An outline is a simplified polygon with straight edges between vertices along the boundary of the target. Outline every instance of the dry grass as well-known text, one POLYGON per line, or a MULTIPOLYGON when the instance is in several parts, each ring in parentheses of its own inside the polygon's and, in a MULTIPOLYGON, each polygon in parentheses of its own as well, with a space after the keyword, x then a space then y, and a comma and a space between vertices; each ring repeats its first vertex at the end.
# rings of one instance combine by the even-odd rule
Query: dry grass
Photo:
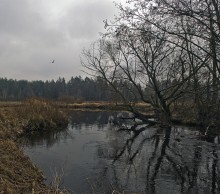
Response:
POLYGON ((22 124, 22 122, 16 116, 15 111, 14 113, 14 108, 10 108, 8 107, 6 108, 0 108, 0 140, 5 140, 7 139, 14 140, 20 135, 23 133, 22 124))
POLYGON ((49 101, 40 99, 31 99, 24 101, 21 107, 17 107, 16 110, 17 116, 19 120, 23 122, 23 129, 27 132, 33 131, 37 131, 52 130, 62 128, 67 126, 68 122, 68 118, 66 114, 62 111, 53 103, 49 101))
POLYGON ((19 193, 31 193, 32 189, 39 190, 45 190, 46 186, 42 183, 44 179, 42 172, 36 167, 34 166, 28 157, 26 157, 16 143, 10 140, 1 140, 0 143, 0 177, 1 175, 0 182, 0 193, 12 193, 10 194, 19 193))
POLYGON ((195 105, 195 104, 187 102, 182 102, 184 103, 177 103, 171 106, 171 111, 173 116, 173 120, 183 124, 196 125, 197 121, 197 119, 196 121, 197 115, 195 105))
MULTIPOLYGON (((92 102, 87 101, 85 102, 78 102, 74 103, 62 102, 57 102, 57 105, 62 108, 78 109, 95 110, 109 110, 122 111, 127 110, 127 106, 122 103, 118 102, 113 102, 97 101, 99 102, 91 101, 92 102)), ((133 105, 137 108, 142 109, 150 108, 150 105, 145 103, 134 103, 136 104, 131 104, 133 105)))
POLYGON ((60 111, 50 103, 45 101, 34 99, 32 99, 25 102, 18 106, 1 106, 0 111, 0 193, 9 194, 15 194, 19 193, 30 194, 28 193, 36 194, 41 193, 56 194, 67 193, 67 191, 57 190, 57 186, 51 187, 47 186, 43 183, 44 179, 42 172, 38 169, 22 151, 19 146, 16 142, 18 137, 28 131, 33 130, 49 130, 57 128, 67 124, 67 115, 60 111))

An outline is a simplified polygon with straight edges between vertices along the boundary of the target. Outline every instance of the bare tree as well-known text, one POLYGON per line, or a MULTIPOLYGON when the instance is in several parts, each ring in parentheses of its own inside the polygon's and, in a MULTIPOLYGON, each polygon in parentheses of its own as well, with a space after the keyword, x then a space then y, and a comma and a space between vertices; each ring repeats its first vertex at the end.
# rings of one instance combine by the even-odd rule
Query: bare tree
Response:
POLYGON ((220 3, 216 0, 177 0, 129 0, 127 6, 117 5, 120 12, 119 16, 110 24, 106 22, 107 31, 99 42, 89 50, 84 50, 84 55, 87 62, 83 62, 86 67, 100 76, 119 94, 124 103, 128 105, 129 110, 138 115, 140 114, 126 97, 119 86, 120 80, 125 80, 136 89, 131 91, 134 102, 140 100, 145 103, 150 103, 162 122, 171 123, 173 116, 172 107, 175 102, 184 100, 194 104, 197 113, 204 112, 204 104, 210 107, 218 105, 219 76, 220 70, 219 66, 220 58, 218 53, 219 45, 220 15, 219 11, 220 3))

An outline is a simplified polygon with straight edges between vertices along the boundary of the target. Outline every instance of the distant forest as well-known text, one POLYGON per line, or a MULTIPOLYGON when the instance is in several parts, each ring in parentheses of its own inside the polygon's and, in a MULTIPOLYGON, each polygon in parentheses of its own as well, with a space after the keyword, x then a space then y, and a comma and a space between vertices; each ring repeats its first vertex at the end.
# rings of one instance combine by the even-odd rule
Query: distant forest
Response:
POLYGON ((109 100, 110 96, 109 91, 105 90, 105 85, 102 79, 98 79, 94 80, 87 77, 83 79, 79 77, 71 78, 68 82, 64 78, 60 78, 56 80, 46 81, 37 81, 17 80, 4 78, 0 78, 0 100, 21 100, 32 97, 39 97, 52 99, 56 100, 58 99, 81 100, 93 101, 104 100, 109 100))
MULTIPOLYGON (((87 101, 106 101, 119 99, 119 96, 116 95, 115 92, 111 91, 110 87, 104 80, 100 78, 93 79, 88 77, 84 78, 80 77, 72 77, 68 82, 64 78, 60 78, 56 80, 46 81, 37 81, 17 80, 4 78, 0 78, 0 100, 5 101, 10 101, 21 100, 32 97, 38 97, 52 99, 56 100, 87 101)), ((123 93, 127 93, 124 90, 123 93)))

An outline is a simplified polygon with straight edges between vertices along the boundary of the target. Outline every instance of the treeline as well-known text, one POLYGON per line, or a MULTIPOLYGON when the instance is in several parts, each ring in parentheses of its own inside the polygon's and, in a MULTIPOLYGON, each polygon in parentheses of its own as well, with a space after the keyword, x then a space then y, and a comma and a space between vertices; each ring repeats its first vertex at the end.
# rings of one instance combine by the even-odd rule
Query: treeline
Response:
POLYGON ((53 99, 62 99, 83 100, 93 101, 98 100, 104 100, 102 101, 108 100, 112 95, 110 91, 106 90, 107 85, 105 83, 102 79, 92 79, 87 77, 84 79, 80 77, 73 77, 67 82, 64 78, 60 78, 56 80, 46 81, 37 81, 17 80, 4 78, 0 78, 0 100, 20 100, 32 97, 39 97, 53 99))
MULTIPOLYGON (((55 100, 88 101, 105 101, 116 100, 120 99, 119 95, 115 93, 105 81, 99 77, 95 79, 89 78, 88 77, 84 78, 80 77, 73 77, 67 82, 64 78, 60 78, 56 80, 46 81, 35 81, 19 80, 3 78, 0 78, 0 100, 5 101, 10 101, 21 100, 32 97, 38 97, 51 99, 55 100)), ((120 83, 123 85, 127 84, 125 81, 120 83)), ((126 96, 131 99, 131 94, 126 96)), ((126 95, 126 89, 122 92, 126 95)))

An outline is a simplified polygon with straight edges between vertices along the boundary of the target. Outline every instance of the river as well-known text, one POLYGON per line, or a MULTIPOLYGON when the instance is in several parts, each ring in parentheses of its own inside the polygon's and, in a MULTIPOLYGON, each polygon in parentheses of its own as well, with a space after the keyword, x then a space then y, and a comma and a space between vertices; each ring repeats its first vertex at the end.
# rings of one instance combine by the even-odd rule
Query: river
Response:
POLYGON ((69 128, 59 131, 42 134, 34 134, 22 138, 22 142, 24 151, 31 159, 35 164, 41 168, 47 178, 45 183, 53 184, 56 176, 61 177, 59 184, 63 187, 67 188, 73 193, 110 193, 114 190, 121 191, 128 193, 134 192, 151 194, 152 193, 164 194, 193 193, 205 194, 214 193, 220 193, 220 153, 219 136, 201 136, 196 129, 184 126, 175 126, 168 128, 155 127, 120 119, 120 117, 128 117, 128 113, 72 111, 70 117, 69 128))

